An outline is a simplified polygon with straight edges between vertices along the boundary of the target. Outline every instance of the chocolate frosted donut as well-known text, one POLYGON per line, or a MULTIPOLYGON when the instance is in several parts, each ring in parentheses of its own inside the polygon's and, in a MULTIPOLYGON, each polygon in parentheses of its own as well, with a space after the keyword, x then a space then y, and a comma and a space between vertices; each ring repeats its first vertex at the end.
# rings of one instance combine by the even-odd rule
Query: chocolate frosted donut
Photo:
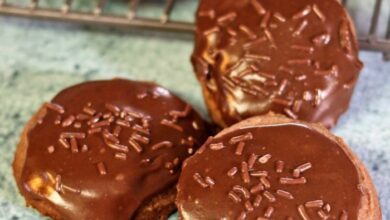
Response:
POLYGON ((287 115, 291 118, 314 122, 319 122, 328 127, 334 126, 341 114, 347 110, 354 87, 363 64, 358 60, 358 49, 355 31, 352 23, 346 11, 337 0, 296 0, 292 1, 278 0, 246 0, 242 1, 232 0, 202 0, 197 13, 197 19, 195 47, 192 57, 194 68, 198 78, 202 85, 207 105, 214 121, 224 127, 251 116, 264 114, 270 111, 287 115))
POLYGON ((175 209, 174 200, 176 192, 174 186, 178 178, 182 161, 196 150, 206 137, 205 124, 196 112, 187 104, 163 88, 151 83, 117 79, 106 81, 96 81, 79 84, 66 89, 59 93, 51 102, 44 105, 26 126, 17 149, 13 165, 15 178, 19 189, 27 204, 37 209, 43 214, 56 219, 165 219, 175 209))
POLYGON ((176 203, 179 210, 179 214, 183 220, 214 219, 251 219, 264 220, 268 219, 287 220, 312 220, 316 219, 349 220, 381 220, 381 213, 377 196, 375 189, 367 172, 363 165, 340 138, 336 137, 323 127, 318 125, 304 123, 281 116, 258 116, 239 123, 223 131, 207 141, 196 154, 185 161, 177 188, 178 192, 176 203))

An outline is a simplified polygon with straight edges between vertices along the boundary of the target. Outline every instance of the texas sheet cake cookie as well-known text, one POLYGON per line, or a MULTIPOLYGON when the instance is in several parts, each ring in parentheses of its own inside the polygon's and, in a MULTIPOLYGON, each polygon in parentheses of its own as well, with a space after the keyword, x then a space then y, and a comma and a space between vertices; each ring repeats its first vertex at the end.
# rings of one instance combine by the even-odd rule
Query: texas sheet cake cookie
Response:
POLYGON ((369 176, 363 165, 340 138, 334 136, 322 126, 304 123, 281 116, 259 116, 239 123, 228 128, 207 141, 196 154, 185 161, 177 188, 178 194, 176 202, 181 219, 188 220, 222 219, 293 220, 381 220, 381 213, 376 192, 369 176))
POLYGON ((178 178, 182 161, 194 152, 205 139, 205 124, 199 116, 191 107, 165 89, 152 83, 116 79, 108 81, 98 81, 88 82, 73 86, 62 91, 49 103, 45 104, 33 117, 26 126, 17 149, 13 165, 15 178, 20 191, 24 197, 28 206, 32 206, 42 213, 55 219, 165 219, 174 210, 175 184, 178 178))
POLYGON ((211 115, 214 121, 221 126, 225 127, 248 117, 273 112, 283 114, 292 118, 312 122, 319 122, 328 127, 333 127, 341 114, 347 110, 353 90, 362 66, 358 58, 358 49, 355 31, 352 23, 347 13, 337 0, 295 0, 291 1, 281 0, 245 0, 241 1, 233 0, 202 0, 197 13, 196 39, 192 60, 198 78, 202 85, 205 98, 211 115))

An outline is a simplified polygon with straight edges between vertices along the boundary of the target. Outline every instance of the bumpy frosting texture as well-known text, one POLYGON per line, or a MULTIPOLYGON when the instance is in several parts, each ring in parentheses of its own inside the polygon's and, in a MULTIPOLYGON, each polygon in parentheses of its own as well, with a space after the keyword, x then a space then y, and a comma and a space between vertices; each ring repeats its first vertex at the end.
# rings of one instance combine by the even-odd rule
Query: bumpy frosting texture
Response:
POLYGON ((347 13, 337 0, 296 0, 292 1, 278 0, 245 0, 241 1, 233 0, 202 0, 197 13, 196 40, 192 60, 197 76, 203 86, 203 90, 209 109, 214 120, 221 126, 227 126, 250 116, 264 114, 270 111, 284 114, 294 119, 298 118, 309 122, 320 122, 328 127, 334 126, 339 117, 348 107, 352 92, 362 66, 358 58, 358 51, 355 30, 347 13))
POLYGON ((27 154, 20 184, 27 203, 32 200, 44 201, 62 215, 62 219, 130 219, 135 215, 137 208, 153 196, 173 186, 177 180, 182 160, 193 153, 204 138, 205 125, 199 116, 185 103, 165 89, 151 83, 115 79, 110 81, 97 81, 80 84, 66 89, 57 95, 51 102, 46 104, 46 112, 29 132, 27 154))
POLYGON ((180 215, 184 220, 217 219, 251 219, 264 220, 269 219, 298 220, 322 219, 347 220, 357 220, 357 216, 363 194, 360 189, 358 171, 349 157, 338 144, 316 131, 304 125, 292 123, 287 123, 238 129, 208 141, 199 149, 198 153, 185 161, 178 185, 178 192, 177 203, 180 215))

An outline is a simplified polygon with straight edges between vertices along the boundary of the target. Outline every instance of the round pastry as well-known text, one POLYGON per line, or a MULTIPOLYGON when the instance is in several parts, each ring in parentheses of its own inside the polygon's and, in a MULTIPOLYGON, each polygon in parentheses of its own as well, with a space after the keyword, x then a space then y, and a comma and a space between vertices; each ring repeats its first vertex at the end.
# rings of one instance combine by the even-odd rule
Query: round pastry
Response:
POLYGON ((296 0, 287 2, 283 0, 247 0, 243 1, 231 0, 202 0, 197 13, 195 48, 192 56, 192 60, 196 74, 202 86, 206 102, 213 120, 221 126, 225 127, 252 116, 273 112, 283 114, 291 118, 312 122, 318 122, 328 127, 334 126, 340 115, 347 110, 356 81, 363 65, 358 58, 358 48, 355 31, 351 19, 341 4, 336 0, 296 0))
POLYGON ((115 79, 115 80, 87 82, 73 86, 62 91, 49 103, 43 105, 27 124, 21 137, 13 164, 14 174, 18 187, 28 206, 32 206, 42 213, 55 219, 165 219, 175 209, 174 200, 176 194, 175 185, 177 181, 182 161, 196 150, 205 139, 205 123, 191 107, 167 90, 152 83, 115 79))
POLYGON ((176 201, 180 216, 183 220, 218 219, 251 219, 264 220, 268 219, 293 220, 327 219, 338 220, 381 220, 381 212, 376 192, 368 173, 363 165, 341 139, 333 135, 322 126, 300 122, 283 116, 257 116, 241 122, 226 129, 207 141, 195 154, 184 162, 181 175, 177 187, 178 193, 176 201))

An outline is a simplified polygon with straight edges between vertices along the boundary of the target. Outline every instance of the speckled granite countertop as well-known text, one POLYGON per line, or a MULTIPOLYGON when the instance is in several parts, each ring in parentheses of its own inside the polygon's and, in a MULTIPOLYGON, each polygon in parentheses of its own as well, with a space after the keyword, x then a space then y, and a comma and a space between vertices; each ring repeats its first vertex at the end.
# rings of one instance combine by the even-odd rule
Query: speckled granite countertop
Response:
MULTIPOLYGON (((194 105, 201 112, 206 115, 200 89, 192 72, 192 68, 189 62, 189 56, 192 50, 192 41, 188 39, 178 40, 171 35, 148 32, 140 32, 124 33, 98 30, 77 26, 0 17, 0 209, 0 219, 43 219, 35 211, 24 207, 24 203, 14 183, 11 167, 14 151, 24 124, 44 101, 48 100, 64 87, 86 80, 119 77, 134 79, 155 81, 171 90, 194 105)), ((358 83, 350 109, 342 118, 334 132, 343 137, 368 167, 379 192, 382 205, 384 219, 390 219, 390 107, 390 63, 383 62, 380 54, 362 52, 361 57, 366 66, 358 83)), ((180 15, 191 19, 191 12, 180 15)))

